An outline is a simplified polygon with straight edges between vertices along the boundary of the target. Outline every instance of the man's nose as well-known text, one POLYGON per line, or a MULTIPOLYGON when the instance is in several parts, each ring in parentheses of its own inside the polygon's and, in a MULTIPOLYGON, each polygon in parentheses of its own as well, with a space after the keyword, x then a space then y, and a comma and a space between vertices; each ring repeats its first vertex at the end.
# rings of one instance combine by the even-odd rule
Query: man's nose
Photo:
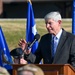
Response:
POLYGON ((50 27, 50 24, 47 23, 46 26, 47 28, 50 27))

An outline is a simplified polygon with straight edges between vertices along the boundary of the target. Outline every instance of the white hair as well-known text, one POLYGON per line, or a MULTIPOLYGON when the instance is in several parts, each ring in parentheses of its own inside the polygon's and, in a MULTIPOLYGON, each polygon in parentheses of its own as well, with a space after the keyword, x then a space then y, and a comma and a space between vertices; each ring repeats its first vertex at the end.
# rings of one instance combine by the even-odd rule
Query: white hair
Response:
POLYGON ((44 75, 44 73, 42 69, 38 66, 33 64, 28 64, 19 68, 18 69, 17 71, 18 75, 22 75, 20 73, 23 71, 30 71, 35 75, 44 75))
POLYGON ((59 12, 51 12, 49 13, 45 16, 45 20, 52 19, 55 21, 62 20, 62 18, 59 12))

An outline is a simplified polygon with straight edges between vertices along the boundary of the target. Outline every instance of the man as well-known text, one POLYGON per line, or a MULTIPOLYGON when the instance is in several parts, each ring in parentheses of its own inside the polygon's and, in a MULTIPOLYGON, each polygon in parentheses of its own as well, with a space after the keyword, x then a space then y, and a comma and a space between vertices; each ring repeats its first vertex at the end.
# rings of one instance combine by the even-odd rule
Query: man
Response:
POLYGON ((40 41, 39 44, 38 48, 35 53, 36 54, 32 54, 31 52, 31 48, 30 50, 25 50, 25 49, 27 42, 25 40, 21 39, 19 43, 19 46, 24 50, 25 56, 25 60, 26 60, 31 63, 37 63, 35 64, 39 63, 42 58, 43 58, 44 64, 71 64, 75 69, 75 36, 72 34, 66 31, 62 28, 62 20, 61 16, 59 12, 52 12, 48 13, 45 17, 46 29, 47 27, 48 33, 42 36, 40 41))
POLYGON ((19 68, 17 71, 18 74, 16 75, 44 75, 44 74, 43 70, 39 67, 33 64, 28 64, 24 66, 19 68))

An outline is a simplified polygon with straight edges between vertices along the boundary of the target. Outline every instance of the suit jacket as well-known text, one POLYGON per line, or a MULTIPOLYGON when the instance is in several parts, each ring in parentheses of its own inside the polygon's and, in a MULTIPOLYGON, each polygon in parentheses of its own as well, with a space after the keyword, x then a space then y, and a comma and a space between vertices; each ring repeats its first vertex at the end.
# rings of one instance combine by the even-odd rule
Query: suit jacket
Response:
POLYGON ((70 33, 65 31, 66 30, 63 30, 58 44, 55 55, 53 60, 52 61, 51 47, 51 39, 52 35, 48 33, 49 34, 45 34, 45 35, 41 37, 41 39, 39 43, 38 49, 36 50, 35 54, 30 53, 27 57, 27 59, 29 62, 38 64, 43 57, 44 64, 71 64, 74 68, 75 66, 75 36, 74 35, 70 33))

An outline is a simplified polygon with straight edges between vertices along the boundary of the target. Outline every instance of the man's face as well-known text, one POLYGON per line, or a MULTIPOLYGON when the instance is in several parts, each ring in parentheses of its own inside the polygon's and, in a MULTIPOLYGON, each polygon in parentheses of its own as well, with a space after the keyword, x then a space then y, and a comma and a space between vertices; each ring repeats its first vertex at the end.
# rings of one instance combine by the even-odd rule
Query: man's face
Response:
POLYGON ((19 74, 22 75, 34 75, 33 72, 29 71, 23 71, 19 74))
POLYGON ((56 35, 59 31, 61 26, 60 23, 61 25, 61 21, 54 21, 53 19, 49 19, 45 21, 46 25, 46 27, 49 33, 52 34, 56 35))

